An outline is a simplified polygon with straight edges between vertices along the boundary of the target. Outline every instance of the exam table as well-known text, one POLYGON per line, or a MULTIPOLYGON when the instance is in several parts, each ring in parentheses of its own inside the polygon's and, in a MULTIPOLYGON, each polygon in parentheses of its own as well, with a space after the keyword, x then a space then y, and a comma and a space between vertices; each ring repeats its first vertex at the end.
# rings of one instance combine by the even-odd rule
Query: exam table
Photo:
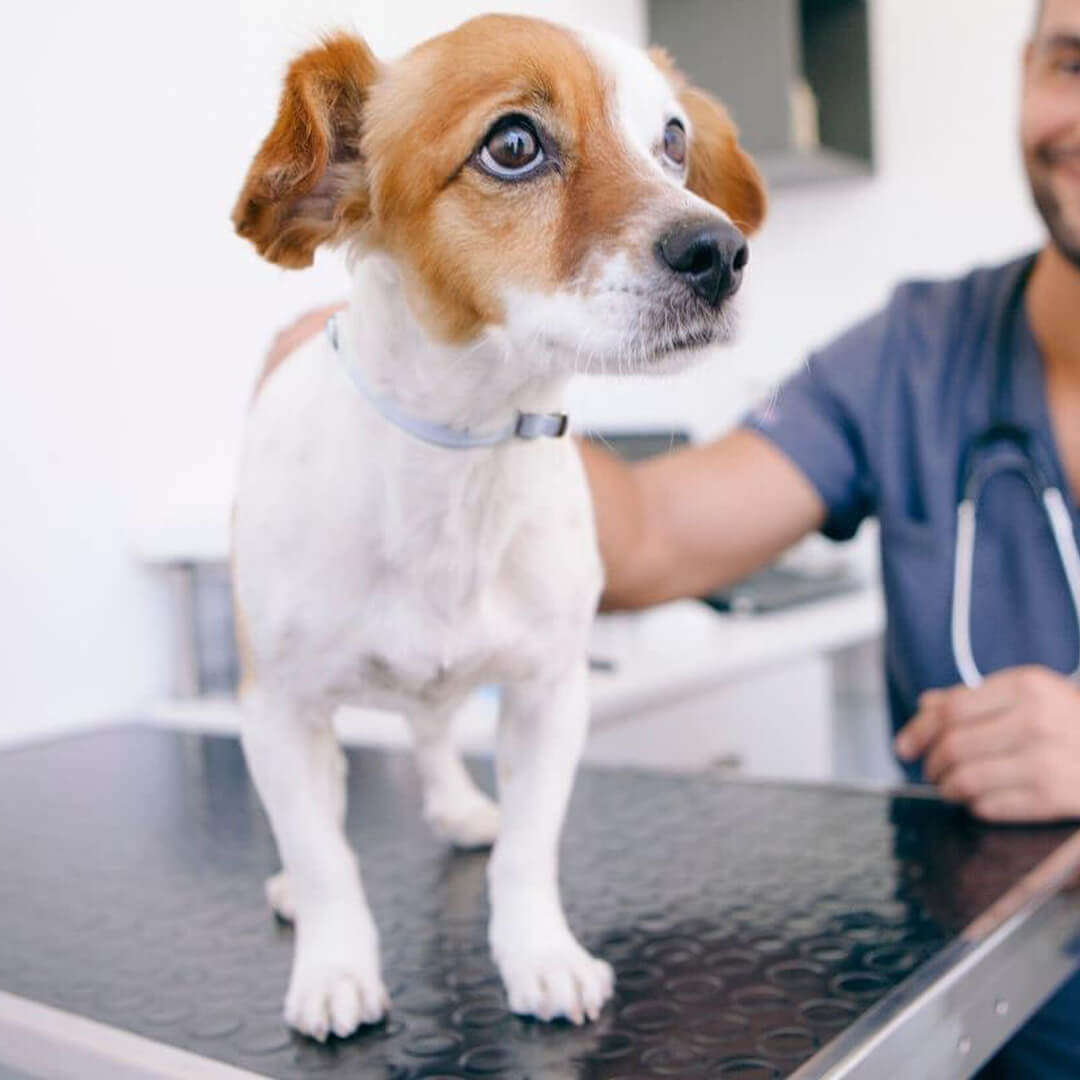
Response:
MULTIPOLYGON (((262 883, 277 867, 272 839, 234 737, 179 733, 132 724, 0 752, 0 1077, 311 1077, 545 1080, 625 1080, 650 1077, 939 1078, 970 1076, 1080 964, 1080 833, 1074 827, 989 828, 916 788, 898 792, 601 769, 580 772, 564 835, 561 879, 568 918, 584 945, 608 959, 617 971, 616 998, 592 1025, 544 1024, 510 1015, 486 945, 485 855, 452 853, 420 820, 418 782, 409 755, 374 749, 350 749, 348 826, 381 935, 384 973, 394 1004, 387 1022, 321 1047, 288 1031, 281 1018, 293 930, 269 914, 262 883)), ((471 763, 479 781, 491 788, 490 762, 471 763)))

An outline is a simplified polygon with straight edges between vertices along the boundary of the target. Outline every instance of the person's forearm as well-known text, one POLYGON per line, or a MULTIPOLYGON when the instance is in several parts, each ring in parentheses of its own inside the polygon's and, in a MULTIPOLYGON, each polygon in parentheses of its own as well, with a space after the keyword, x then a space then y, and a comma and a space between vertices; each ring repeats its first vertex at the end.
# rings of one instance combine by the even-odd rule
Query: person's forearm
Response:
POLYGON ((822 524, 826 510, 820 496, 796 466, 762 436, 750 431, 739 430, 713 443, 684 449, 630 467, 596 446, 583 446, 582 453, 592 491, 600 551, 607 574, 601 608, 638 609, 682 597, 700 596, 747 575, 775 558, 782 550, 822 524))

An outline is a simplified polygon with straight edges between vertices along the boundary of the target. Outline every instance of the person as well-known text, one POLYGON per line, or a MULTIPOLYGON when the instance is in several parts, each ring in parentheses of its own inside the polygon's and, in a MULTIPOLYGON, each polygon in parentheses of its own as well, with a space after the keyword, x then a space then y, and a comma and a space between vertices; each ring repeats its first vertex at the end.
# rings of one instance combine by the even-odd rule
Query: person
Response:
POLYGON ((950 639, 958 485, 969 443, 994 421, 995 350, 1008 353, 1007 419, 1038 434, 1049 473, 1068 499, 1075 528, 1080 490, 1080 0, 1045 0, 1025 59, 1022 142, 1032 193, 1050 235, 1041 252, 949 282, 912 282, 899 288, 887 306, 820 352, 763 407, 728 437, 630 467, 590 444, 584 447, 606 573, 605 607, 640 608, 679 597, 697 596, 751 573, 811 531, 847 540, 871 514, 879 519, 888 616, 886 663, 897 750, 912 776, 924 776, 988 821, 1047 820, 1080 815, 1080 691, 1069 678, 1080 661, 1080 629, 1046 517, 1020 480, 1004 477, 987 486, 979 502, 971 635, 981 667, 996 672, 977 688, 960 687, 950 639))
MULTIPOLYGON (((887 618, 885 664, 896 751, 912 780, 924 780, 989 823, 1080 819, 1080 688, 1071 677, 1080 665, 1080 630, 1069 587, 1069 550, 1080 521, 1080 0, 1043 0, 1025 56, 1021 137, 1029 185, 1049 236, 1039 252, 952 281, 903 284, 884 308, 814 355, 771 401, 724 438, 630 466, 593 444, 582 444, 606 575, 605 608, 637 609, 675 598, 700 596, 747 575, 811 532, 849 539, 870 515, 879 519, 887 618), (1062 494, 1057 536, 1029 481, 1048 484, 1062 494), (965 566, 958 504, 966 492, 974 499, 974 540, 965 566), (969 600, 958 620, 956 584, 969 600)), ((1058 1080, 1080 1077, 1080 982, 1077 975, 1038 1012, 986 1068, 986 1077, 1058 1080)), ((290 348, 326 318, 321 311, 298 333, 285 333, 277 348, 290 348)), ((1080 560, 1074 561, 1072 586, 1080 593, 1080 560)))
MULTIPOLYGON (((609 608, 640 608, 677 597, 698 596, 749 573, 813 530, 836 539, 851 538, 864 518, 877 516, 887 611, 885 664, 896 751, 912 780, 925 780, 990 823, 1080 819, 1080 688, 1072 678, 1080 663, 1080 631, 1065 565, 1073 558, 1073 593, 1080 587, 1073 535, 1080 524, 1080 0, 1043 0, 1025 56, 1021 137, 1029 185, 1049 236, 1040 252, 947 282, 914 282, 899 287, 886 307, 813 356, 766 406, 721 440, 629 467, 594 446, 582 447, 594 497, 609 608), (1067 518, 1056 537, 1026 474, 1015 470, 1016 445, 972 442, 1005 424, 1022 430, 1024 458, 1061 493, 1067 518), (955 565, 961 529, 957 509, 965 479, 975 485, 975 541, 968 565, 955 565), (954 582, 971 601, 966 613, 954 594, 954 582)), ((985 1075, 1030 1079, 1080 1077, 1080 977, 1073 978, 998 1055, 985 1075)))

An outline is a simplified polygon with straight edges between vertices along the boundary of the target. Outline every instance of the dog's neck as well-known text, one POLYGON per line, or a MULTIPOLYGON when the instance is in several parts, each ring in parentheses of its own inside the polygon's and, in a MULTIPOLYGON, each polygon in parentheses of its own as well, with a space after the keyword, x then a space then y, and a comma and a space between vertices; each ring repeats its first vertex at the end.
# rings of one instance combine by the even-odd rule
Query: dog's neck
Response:
POLYGON ((524 364, 502 330, 491 327, 468 345, 449 345, 435 341, 413 313, 395 265, 385 256, 368 255, 354 267, 351 302, 337 318, 345 323, 341 344, 344 363, 357 370, 368 387, 419 420, 477 432, 496 431, 512 423, 518 412, 550 412, 559 411, 568 377, 535 361, 524 364))

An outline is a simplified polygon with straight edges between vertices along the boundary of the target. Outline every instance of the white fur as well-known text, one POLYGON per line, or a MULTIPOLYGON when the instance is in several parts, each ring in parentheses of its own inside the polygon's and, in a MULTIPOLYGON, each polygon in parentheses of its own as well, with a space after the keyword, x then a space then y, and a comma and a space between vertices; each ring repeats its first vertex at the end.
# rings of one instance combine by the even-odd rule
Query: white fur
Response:
POLYGON ((360 365, 367 383, 424 419, 480 429, 502 426, 515 412, 557 410, 567 377, 593 363, 648 366, 664 335, 652 325, 662 273, 651 253, 654 232, 666 219, 719 212, 692 196, 655 156, 668 117, 682 115, 665 81, 639 52, 606 44, 598 55, 613 75, 625 141, 657 185, 656 205, 625 241, 644 245, 645 257, 625 253, 593 260, 582 279, 547 297, 506 289, 506 320, 461 349, 433 343, 412 314, 393 262, 371 255, 355 265, 351 304, 340 318, 340 355, 322 335, 301 348, 267 380, 253 408, 242 455, 234 529, 236 595, 251 668, 243 693, 245 750, 286 870, 268 883, 268 898, 277 912, 296 921, 295 958, 284 1010, 289 1024, 318 1040, 381 1018, 389 1002, 380 975, 377 933, 344 831, 345 763, 330 723, 340 703, 371 705, 401 711, 413 725, 426 817, 443 835, 464 847, 496 843, 490 862, 491 946, 514 1010, 546 1018, 594 1019, 612 992, 612 969, 580 948, 567 925, 558 893, 556 847, 587 725, 586 639, 602 583, 590 501, 580 458, 569 440, 518 441, 488 449, 449 452, 420 442, 383 419, 354 389, 341 366, 360 365), (474 686, 503 685, 497 764, 501 808, 476 790, 449 739, 449 717, 474 686))
POLYGON ((616 106, 615 111, 625 141, 640 159, 665 174, 679 175, 662 164, 663 131, 667 122, 675 118, 682 123, 688 134, 692 134, 689 119, 674 93, 671 84, 646 54, 621 38, 599 31, 583 32, 581 38, 600 66, 612 82, 616 106))

